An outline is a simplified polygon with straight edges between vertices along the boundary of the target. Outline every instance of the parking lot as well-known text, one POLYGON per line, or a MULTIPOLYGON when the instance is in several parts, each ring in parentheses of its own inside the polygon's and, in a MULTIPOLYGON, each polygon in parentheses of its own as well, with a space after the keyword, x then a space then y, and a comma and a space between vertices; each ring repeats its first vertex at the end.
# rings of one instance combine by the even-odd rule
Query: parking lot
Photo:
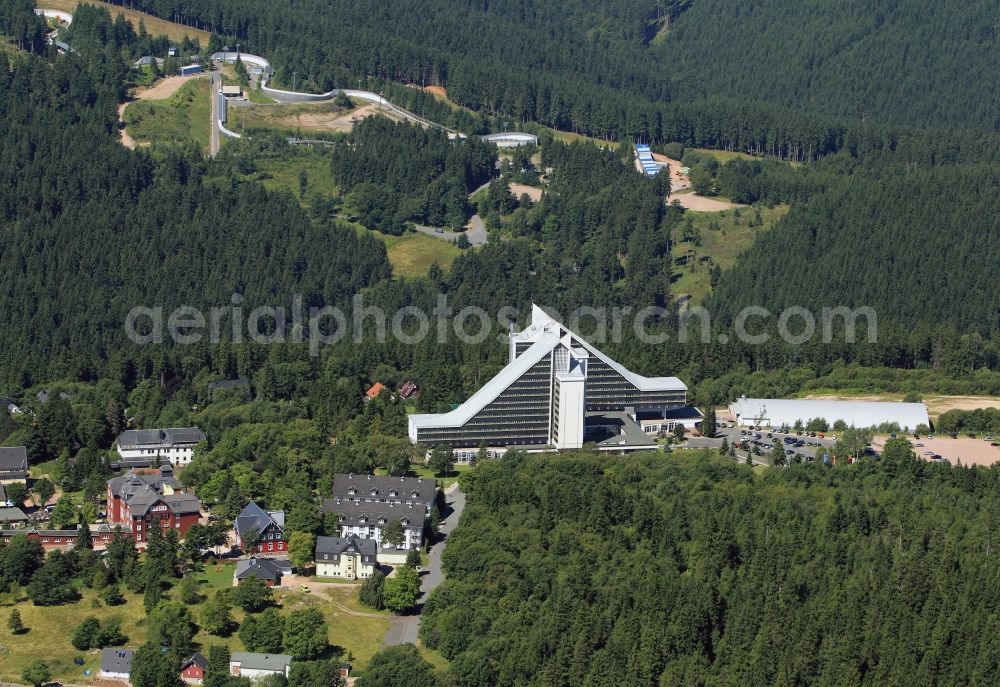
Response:
MULTIPOLYGON (((735 428, 723 428, 718 432, 730 442, 738 447, 745 441, 750 443, 751 449, 755 446, 760 449, 762 456, 755 456, 759 462, 769 462, 769 456, 776 442, 784 447, 786 458, 791 459, 797 454, 801 454, 804 460, 815 460, 818 454, 821 460, 825 449, 831 449, 836 443, 836 434, 826 434, 821 438, 818 433, 802 432, 798 433, 793 431, 785 433, 765 429, 757 430, 751 430, 735 428)), ((741 452, 741 456, 745 458, 745 452, 741 452)))
MULTIPOLYGON (((1000 446, 993 446, 992 443, 1000 443, 993 438, 972 438, 964 436, 955 438, 945 435, 925 435, 917 440, 911 435, 907 437, 915 453, 920 457, 930 460, 936 455, 941 456, 953 465, 959 464, 989 466, 1000 461, 1000 446)), ((880 451, 888 437, 878 436, 873 439, 873 446, 880 451)))

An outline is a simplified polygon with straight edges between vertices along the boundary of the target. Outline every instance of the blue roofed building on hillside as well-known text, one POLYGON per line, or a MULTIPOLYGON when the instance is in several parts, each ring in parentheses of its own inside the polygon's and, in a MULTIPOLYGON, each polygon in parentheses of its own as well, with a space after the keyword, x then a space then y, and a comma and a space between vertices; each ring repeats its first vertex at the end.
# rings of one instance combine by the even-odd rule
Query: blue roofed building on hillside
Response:
POLYGON ((656 176, 662 169, 663 165, 655 161, 653 157, 652 152, 649 146, 644 144, 636 144, 635 149, 637 159, 645 174, 649 176, 656 176))

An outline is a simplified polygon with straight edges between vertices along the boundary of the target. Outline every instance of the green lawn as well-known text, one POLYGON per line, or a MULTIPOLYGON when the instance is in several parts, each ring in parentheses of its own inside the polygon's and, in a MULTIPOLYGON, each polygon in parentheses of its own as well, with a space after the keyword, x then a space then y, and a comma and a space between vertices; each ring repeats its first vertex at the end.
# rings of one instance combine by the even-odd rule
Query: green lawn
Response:
POLYGON ((730 160, 737 159, 749 160, 760 159, 743 152, 721 150, 700 148, 694 148, 693 151, 704 155, 712 157, 723 163, 729 162, 730 160))
POLYGON ((431 649, 418 642, 417 648, 422 657, 430 663, 434 667, 437 672, 442 673, 447 670, 449 664, 448 660, 441 655, 437 650, 431 649))
POLYGON ((462 251, 452 242, 415 232, 407 233, 400 237, 384 235, 378 232, 372 233, 386 243, 389 260, 392 266, 394 275, 398 277, 419 277, 427 274, 432 264, 437 264, 443 270, 447 271, 455 259, 462 251))
POLYGON ((57 484, 60 478, 57 459, 53 459, 45 462, 30 466, 29 471, 30 478, 37 479, 44 476, 48 476, 50 480, 57 484))
POLYGON ((320 149, 299 147, 292 156, 283 158, 262 158, 255 161, 257 172, 247 177, 260 181, 268 190, 285 189, 292 193, 304 206, 309 207, 309 194, 316 192, 329 196, 337 196, 341 192, 331 175, 329 154, 320 149), (303 171, 306 177, 305 197, 301 192, 300 178, 303 171))
POLYGON ((674 273, 671 291, 676 298, 687 293, 695 304, 702 302, 711 290, 710 274, 712 266, 716 264, 723 269, 731 267, 742 253, 747 250, 758 234, 771 228, 790 208, 786 205, 780 205, 773 208, 760 207, 760 214, 763 225, 754 227, 748 226, 756 211, 754 207, 738 209, 740 217, 736 217, 736 209, 720 212, 685 212, 685 219, 690 218, 701 237, 702 246, 697 246, 691 241, 682 241, 683 227, 675 229, 675 243, 672 249, 672 256, 674 260, 674 273))
POLYGON ((456 464, 454 471, 446 477, 440 477, 433 472, 430 468, 425 465, 412 465, 411 470, 419 477, 436 479, 441 488, 447 488, 458 481, 459 476, 464 473, 470 471, 474 467, 467 464, 456 464))
MULTIPOLYGON (((694 148, 693 151, 704 155, 713 157, 723 164, 733 159, 754 160, 760 160, 765 158, 758 156, 754 156, 744 152, 699 148, 694 148)), ((802 162, 789 161, 788 164, 794 167, 800 166, 802 162)))
POLYGON ((213 566, 206 564, 203 572, 199 573, 196 577, 199 583, 199 587, 202 593, 210 597, 218 590, 231 587, 235 568, 235 563, 227 563, 213 566))
POLYGON ((591 137, 580 134, 543 127, 551 131, 555 140, 565 143, 584 142, 589 142, 596 146, 604 148, 616 148, 621 142, 613 142, 598 138, 591 137))
POLYGON ((36 658, 43 658, 49 664, 53 680, 66 680, 74 682, 90 682, 82 673, 88 669, 96 673, 99 668, 99 653, 77 651, 70 643, 71 632, 87 616, 92 615, 101 619, 117 616, 122 619, 123 633, 129 637, 128 646, 137 646, 145 641, 146 633, 141 623, 145 617, 141 595, 132 594, 123 589, 127 603, 113 607, 94 607, 92 603, 96 595, 93 591, 86 590, 81 600, 75 603, 59 606, 43 607, 35 606, 22 595, 15 601, 10 593, 3 595, 0 604, 0 614, 4 622, 0 635, 0 679, 20 682, 21 671, 36 658), (13 635, 6 629, 6 619, 16 606, 28 631, 19 635, 13 635), (74 657, 82 657, 87 662, 81 668, 73 664, 74 657))
POLYGON ((388 612, 378 612, 360 604, 357 599, 357 588, 352 586, 343 588, 328 588, 322 591, 306 594, 300 591, 289 591, 283 594, 284 613, 292 613, 307 606, 315 605, 321 609, 327 621, 330 645, 344 649, 346 658, 358 670, 363 670, 373 654, 379 651, 393 616, 388 612), (346 612, 325 600, 327 596, 342 606, 356 612, 380 616, 376 617, 358 616, 346 612))
POLYGON ((148 142, 155 145, 183 143, 194 141, 204 152, 208 152, 210 129, 210 81, 206 79, 195 79, 181 86, 179 91, 166 100, 141 100, 130 103, 123 114, 127 132, 138 142, 148 142))
MULTIPOLYGON (((147 633, 144 627, 145 614, 141 595, 133 594, 122 588, 127 602, 116 607, 94 606, 95 592, 84 589, 81 601, 60 606, 44 607, 34 606, 22 592, 16 599, 12 593, 0 595, 0 619, 3 623, 0 633, 0 679, 18 682, 23 668, 37 658, 43 658, 50 666, 53 680, 89 684, 93 681, 82 673, 89 669, 95 674, 99 668, 99 651, 81 652, 72 647, 70 640, 73 630, 84 618, 91 615, 103 620, 112 616, 121 617, 123 633, 128 637, 127 646, 136 647, 145 642, 147 633), (12 635, 6 628, 6 619, 15 606, 21 615, 26 631, 19 635, 12 635), (85 661, 84 666, 75 666, 72 660, 81 656, 85 661)), ((275 597, 285 615, 310 605, 319 606, 328 621, 330 646, 343 648, 356 668, 363 669, 372 655, 379 650, 392 617, 389 612, 374 612, 358 603, 356 587, 329 588, 321 593, 306 594, 298 590, 277 590, 275 597), (380 617, 358 616, 345 612, 333 604, 330 599, 351 610, 380 617)), ((218 590, 231 587, 234 564, 208 567, 196 577, 202 582, 201 591, 210 599, 218 590)), ((236 632, 228 637, 218 637, 199 631, 194 640, 204 649, 213 644, 223 644, 236 651, 245 650, 236 632)), ((200 619, 203 603, 190 608, 195 621, 200 619)), ((233 613, 234 620, 241 622, 246 615, 237 608, 233 613)), ((176 589, 166 595, 176 599, 176 589)))

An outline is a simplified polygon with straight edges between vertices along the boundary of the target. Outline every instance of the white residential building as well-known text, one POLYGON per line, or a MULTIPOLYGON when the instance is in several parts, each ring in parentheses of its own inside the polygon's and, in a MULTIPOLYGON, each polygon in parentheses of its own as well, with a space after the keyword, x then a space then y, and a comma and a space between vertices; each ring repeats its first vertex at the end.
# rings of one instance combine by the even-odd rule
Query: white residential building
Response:
POLYGON ((245 652, 235 652, 231 654, 229 666, 230 675, 249 678, 252 682, 271 675, 283 675, 287 678, 290 672, 290 666, 294 657, 288 655, 245 652))
POLYGON ((143 467, 167 462, 176 467, 186 467, 193 458, 194 447, 206 438, 203 432, 197 427, 182 428, 151 429, 141 430, 126 430, 117 439, 117 451, 120 459, 117 463, 117 467, 143 467))
POLYGON ((318 577, 340 577, 349 579, 368 578, 374 573, 377 563, 377 544, 375 540, 360 538, 356 536, 346 537, 331 537, 321 536, 317 538, 314 560, 318 577))

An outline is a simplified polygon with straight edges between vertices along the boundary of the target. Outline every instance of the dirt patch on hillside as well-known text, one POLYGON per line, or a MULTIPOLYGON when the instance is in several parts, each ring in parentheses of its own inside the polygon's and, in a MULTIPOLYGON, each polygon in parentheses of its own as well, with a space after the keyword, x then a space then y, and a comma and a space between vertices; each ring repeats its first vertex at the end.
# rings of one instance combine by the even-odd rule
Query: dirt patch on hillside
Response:
POLYGON ((524 184, 512 183, 510 189, 515 198, 520 198, 522 194, 527 194, 530 199, 534 202, 541 201, 542 189, 524 184))
POLYGON ((118 105, 118 115, 119 125, 120 141, 122 145, 130 149, 136 149, 136 142, 127 132, 123 122, 123 117, 125 109, 128 103, 123 103, 118 105))
POLYGON ((152 100, 167 99, 173 95, 186 83, 194 79, 203 78, 203 75, 190 77, 180 76, 172 76, 163 78, 149 88, 136 90, 132 95, 133 99, 142 100, 152 100))
POLYGON ((426 86, 423 90, 436 96, 447 99, 448 97, 447 91, 445 87, 439 86, 426 86))
POLYGON ((376 115, 379 111, 376 105, 368 105, 353 111, 336 113, 330 112, 303 112, 274 120, 276 124, 289 128, 298 128, 311 131, 350 132, 355 124, 370 116, 376 115))
POLYGON ((690 187, 691 183, 688 177, 682 173, 683 164, 679 161, 658 153, 653 153, 652 156, 655 161, 668 164, 670 178, 671 190, 676 192, 690 187))
POLYGON ((719 212, 739 207, 737 204, 712 198, 705 197, 692 193, 682 193, 678 194, 671 194, 666 201, 671 204, 676 199, 681 206, 688 210, 706 212, 719 212))
POLYGON ((193 79, 202 78, 198 76, 193 77, 171 76, 162 79, 149 88, 136 90, 131 95, 132 100, 118 105, 118 116, 120 131, 120 143, 128 148, 134 149, 139 145, 127 132, 124 125, 124 113, 129 103, 135 100, 159 100, 166 99, 174 95, 184 84, 193 79))

